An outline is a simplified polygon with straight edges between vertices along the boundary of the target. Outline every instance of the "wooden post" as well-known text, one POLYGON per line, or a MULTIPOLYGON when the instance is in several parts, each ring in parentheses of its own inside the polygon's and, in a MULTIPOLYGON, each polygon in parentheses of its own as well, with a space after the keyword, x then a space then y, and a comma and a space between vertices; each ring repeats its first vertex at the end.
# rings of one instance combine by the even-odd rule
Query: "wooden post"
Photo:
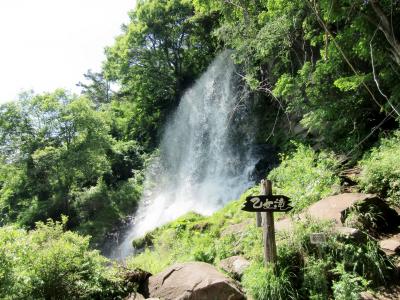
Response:
MULTIPOLYGON (((256 227, 262 227, 262 216, 261 212, 256 212, 256 227)), ((264 185, 262 183, 263 183, 263 179, 261 182, 261 188, 260 194, 263 195, 264 195, 263 190, 264 192, 264 185)))
POLYGON ((262 219, 261 212, 256 212, 256 226, 258 227, 262 227, 262 219))
MULTIPOLYGON (((265 262, 266 266, 270 263, 275 264, 277 260, 277 254, 275 236, 274 219, 272 211, 262 212, 263 225, 262 223, 263 231, 264 253, 265 262)), ((272 195, 272 182, 269 180, 261 180, 262 194, 264 195, 272 195)))
MULTIPOLYGON (((267 266, 271 265, 274 269, 277 261, 277 253, 275 237, 275 230, 273 212, 287 212, 294 208, 290 204, 290 198, 284 195, 272 195, 272 182, 269 180, 261 180, 261 195, 255 195, 247 196, 246 200, 241 209, 245 211, 260 213, 262 218, 263 238, 265 265, 267 266)), ((257 216, 255 221, 259 222, 259 217, 257 216)))

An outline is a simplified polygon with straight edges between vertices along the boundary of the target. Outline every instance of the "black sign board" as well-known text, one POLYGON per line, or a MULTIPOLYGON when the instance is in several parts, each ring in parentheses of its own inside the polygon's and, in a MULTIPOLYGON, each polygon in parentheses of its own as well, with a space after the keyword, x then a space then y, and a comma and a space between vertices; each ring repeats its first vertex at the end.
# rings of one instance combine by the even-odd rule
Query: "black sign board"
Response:
POLYGON ((279 195, 261 195, 257 196, 248 196, 241 210, 252 212, 285 212, 290 211, 293 207, 290 206, 290 200, 287 196, 279 195))

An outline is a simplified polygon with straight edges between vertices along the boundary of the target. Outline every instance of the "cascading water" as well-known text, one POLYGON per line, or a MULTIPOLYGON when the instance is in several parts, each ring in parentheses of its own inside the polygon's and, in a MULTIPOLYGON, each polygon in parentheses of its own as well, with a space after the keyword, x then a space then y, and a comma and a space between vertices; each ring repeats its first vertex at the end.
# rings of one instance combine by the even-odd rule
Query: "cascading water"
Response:
POLYGON ((212 213, 229 201, 235 199, 247 188, 252 184, 250 177, 255 161, 250 152, 251 137, 247 133, 246 126, 248 122, 245 105, 246 93, 244 89, 239 87, 239 79, 235 72, 235 67, 229 56, 229 51, 225 51, 217 57, 196 84, 185 93, 175 113, 167 124, 160 146, 160 153, 147 170, 143 196, 138 209, 122 242, 113 252, 111 256, 115 258, 123 258, 133 252, 131 241, 143 235, 147 232, 190 211, 208 215, 212 213))

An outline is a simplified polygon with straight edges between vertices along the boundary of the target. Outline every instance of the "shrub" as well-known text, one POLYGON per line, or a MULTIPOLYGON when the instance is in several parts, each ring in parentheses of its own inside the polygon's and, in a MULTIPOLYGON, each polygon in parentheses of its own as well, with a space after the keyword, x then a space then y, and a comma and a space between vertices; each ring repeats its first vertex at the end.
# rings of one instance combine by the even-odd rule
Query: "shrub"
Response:
POLYGON ((61 222, 54 222, 50 220, 46 223, 37 223, 36 230, 28 231, 8 226, 0 229, 0 298, 11 299, 17 298, 32 299, 89 299, 105 297, 111 298, 126 295, 128 291, 124 291, 122 277, 118 275, 118 269, 106 266, 108 260, 100 255, 98 251, 89 250, 89 238, 80 236, 70 231, 64 231, 66 218, 61 222))
POLYGON ((330 288, 333 284, 334 274, 341 276, 337 271, 337 265, 343 266, 344 272, 349 273, 369 281, 372 287, 387 283, 390 278, 394 275, 393 263, 381 252, 378 244, 375 240, 366 237, 362 243, 352 239, 339 236, 332 231, 332 224, 319 222, 309 219, 304 221, 296 223, 293 229, 288 232, 281 232, 277 234, 278 250, 278 268, 287 270, 294 275, 292 278, 294 284, 299 290, 303 297, 313 299, 328 299, 327 295, 330 293, 330 288), (317 232, 325 232, 327 239, 326 243, 318 246, 310 243, 310 234, 317 232))
POLYGON ((359 166, 363 169, 359 180, 359 184, 362 190, 366 192, 377 193, 397 206, 400 206, 400 161, 399 157, 400 149, 400 131, 398 131, 390 138, 386 138, 382 139, 379 146, 374 148, 359 162, 359 166))
POLYGON ((338 166, 338 162, 332 153, 322 152, 317 153, 310 147, 300 144, 295 144, 297 148, 294 152, 288 155, 281 155, 281 162, 280 166, 272 170, 268 177, 274 184, 275 193, 287 195, 291 198, 294 212, 298 212, 306 207, 322 198, 330 195, 335 192, 335 187, 340 187, 340 181, 336 173, 338 166))
POLYGON ((388 279, 392 277, 394 269, 392 261, 386 257, 375 240, 368 238, 361 244, 354 243, 348 240, 343 240, 339 237, 338 237, 331 240, 328 251, 332 261, 341 262, 344 268, 348 272, 353 273, 371 281, 374 285, 378 286, 380 284, 386 284, 388 279))

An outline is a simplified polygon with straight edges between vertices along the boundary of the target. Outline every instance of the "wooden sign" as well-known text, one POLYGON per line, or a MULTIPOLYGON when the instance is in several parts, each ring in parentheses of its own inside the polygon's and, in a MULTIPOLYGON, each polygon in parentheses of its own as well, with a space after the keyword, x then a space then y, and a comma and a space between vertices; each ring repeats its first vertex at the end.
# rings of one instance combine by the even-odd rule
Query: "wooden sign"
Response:
POLYGON ((310 242, 313 244, 321 244, 326 243, 326 237, 325 233, 312 233, 310 236, 310 242))
POLYGON ((269 180, 261 180, 261 195, 257 196, 251 196, 247 197, 242 210, 253 212, 256 212, 256 223, 258 227, 261 222, 261 226, 263 229, 263 233, 264 255, 266 268, 271 264, 275 268, 277 260, 277 254, 275 236, 275 229, 273 212, 287 212, 293 208, 289 205, 290 202, 288 197, 281 195, 272 195, 272 182, 269 180))
POLYGON ((257 196, 251 196, 247 197, 242 210, 252 212, 287 212, 294 208, 290 206, 290 200, 287 196, 279 195, 261 195, 257 196))

